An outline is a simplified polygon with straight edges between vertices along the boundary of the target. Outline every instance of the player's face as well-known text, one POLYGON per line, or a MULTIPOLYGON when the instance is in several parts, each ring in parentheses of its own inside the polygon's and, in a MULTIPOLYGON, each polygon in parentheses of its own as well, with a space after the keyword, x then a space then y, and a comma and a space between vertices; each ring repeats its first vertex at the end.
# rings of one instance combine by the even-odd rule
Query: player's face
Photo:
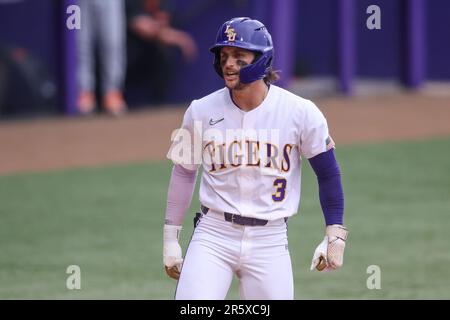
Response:
POLYGON ((244 85, 240 83, 239 76, 239 72, 241 68, 252 63, 255 57, 254 53, 248 50, 243 49, 234 47, 222 47, 220 54, 220 59, 221 65, 226 87, 230 89, 234 89, 238 90, 244 86, 244 85))

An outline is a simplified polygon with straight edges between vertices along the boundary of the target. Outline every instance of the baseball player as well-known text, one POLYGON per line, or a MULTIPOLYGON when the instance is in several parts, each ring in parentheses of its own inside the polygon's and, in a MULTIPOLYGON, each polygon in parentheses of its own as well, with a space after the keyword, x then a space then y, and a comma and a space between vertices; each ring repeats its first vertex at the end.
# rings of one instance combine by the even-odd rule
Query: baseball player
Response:
POLYGON ((293 277, 287 237, 287 219, 297 213, 300 199, 301 160, 307 158, 318 179, 320 201, 326 223, 324 239, 314 253, 310 270, 332 270, 342 266, 347 230, 343 225, 344 200, 339 167, 334 154, 334 143, 329 134, 326 120, 315 104, 272 84, 279 77, 272 67, 274 52, 271 36, 262 22, 241 16, 225 22, 218 31, 216 41, 210 50, 214 55, 214 69, 225 82, 225 87, 191 103, 184 116, 182 127, 174 136, 168 156, 174 163, 169 185, 163 243, 163 258, 167 275, 178 280, 175 299, 225 299, 234 274, 238 277, 241 299, 293 299, 293 277), (199 193, 201 209, 194 220, 194 231, 183 260, 179 239, 182 223, 190 203, 195 185, 197 170, 201 165, 203 169, 199 193))

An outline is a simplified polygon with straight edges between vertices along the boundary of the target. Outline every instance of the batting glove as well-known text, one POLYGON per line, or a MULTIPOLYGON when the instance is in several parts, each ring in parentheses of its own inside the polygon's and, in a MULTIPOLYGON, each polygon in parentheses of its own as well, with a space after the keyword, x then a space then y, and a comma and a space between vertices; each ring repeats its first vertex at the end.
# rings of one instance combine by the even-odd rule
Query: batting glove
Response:
POLYGON ((182 227, 182 226, 169 225, 165 224, 164 226, 163 243, 163 261, 165 268, 165 270, 169 277, 178 280, 180 275, 183 260, 182 255, 182 250, 179 244, 179 239, 182 227))
POLYGON ((326 234, 323 240, 317 247, 314 253, 310 269, 312 270, 315 268, 319 271, 331 271, 340 267, 343 265, 343 259, 345 246, 345 242, 347 238, 348 234, 348 230, 344 226, 340 225, 330 225, 326 227, 326 234))

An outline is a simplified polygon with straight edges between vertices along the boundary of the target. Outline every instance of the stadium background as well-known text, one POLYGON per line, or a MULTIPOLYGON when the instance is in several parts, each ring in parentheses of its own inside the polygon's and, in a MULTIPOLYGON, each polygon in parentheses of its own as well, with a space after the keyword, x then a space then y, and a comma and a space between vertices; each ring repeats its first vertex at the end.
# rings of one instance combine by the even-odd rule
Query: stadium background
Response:
MULTIPOLYGON (((346 203, 346 220, 350 233, 343 270, 328 274, 311 273, 308 269, 312 253, 323 234, 323 222, 314 177, 308 165, 304 166, 302 202, 299 215, 290 220, 289 235, 295 280, 296 299, 450 299, 450 279, 447 266, 450 261, 449 239, 450 187, 450 44, 447 39, 450 31, 450 4, 444 0, 414 0, 376 1, 354 0, 171 1, 172 9, 179 19, 179 26, 193 35, 199 48, 199 56, 193 64, 185 64, 174 58, 175 75, 172 93, 164 104, 139 103, 135 88, 125 88, 131 111, 123 117, 115 119, 102 114, 89 118, 74 117, 74 98, 77 89, 74 85, 73 32, 65 29, 66 6, 77 1, 39 0, 0 0, 0 299, 171 299, 176 284, 165 276, 162 266, 162 228, 170 165, 164 158, 172 130, 178 126, 189 101, 219 88, 222 84, 211 67, 211 57, 208 51, 219 25, 231 16, 250 16, 266 22, 274 38, 276 51, 275 66, 282 70, 281 86, 315 101, 328 119, 342 168, 346 203), (381 8, 381 30, 366 29, 367 7, 374 4, 381 8), (67 290, 68 265, 80 265, 82 290, 67 290), (377 265, 381 270, 381 290, 367 288, 367 267, 377 265), (45 84, 43 92, 31 87, 24 71, 27 65, 35 66, 37 88, 45 84)), ((182 235, 183 249, 187 245, 192 229, 192 219, 198 203, 195 196, 182 235)), ((228 298, 238 298, 235 282, 228 298)))

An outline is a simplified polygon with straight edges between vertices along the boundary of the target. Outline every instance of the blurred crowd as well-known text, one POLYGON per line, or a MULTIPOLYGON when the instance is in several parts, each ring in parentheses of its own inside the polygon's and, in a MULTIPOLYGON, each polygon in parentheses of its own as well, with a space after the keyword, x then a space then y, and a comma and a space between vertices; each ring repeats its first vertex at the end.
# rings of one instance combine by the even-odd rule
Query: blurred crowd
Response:
POLYGON ((197 46, 191 35, 173 26, 170 11, 164 6, 166 2, 158 0, 78 0, 81 12, 81 28, 77 34, 77 78, 79 90, 77 101, 77 109, 80 114, 85 115, 91 114, 101 106, 109 113, 113 115, 122 115, 127 109, 127 104, 124 97, 124 90, 125 84, 131 84, 135 87, 140 87, 151 96, 152 103, 159 103, 164 101, 170 85, 172 50, 178 50, 185 62, 189 62, 195 59, 197 54, 197 46))
POLYGON ((190 33, 183 30, 181 19, 176 7, 171 0, 76 0, 72 1, 52 0, 40 2, 29 0, 0 0, 0 118, 4 116, 31 116, 62 111, 62 106, 70 113, 76 112, 81 115, 89 115, 101 110, 116 116, 123 114, 131 107, 160 104, 171 100, 168 95, 176 77, 176 66, 192 64, 197 56, 198 50, 197 45, 190 33), (78 27, 68 32, 51 26, 60 21, 58 15, 62 12, 62 17, 67 18, 66 11, 70 4, 76 4, 78 8, 78 27))

